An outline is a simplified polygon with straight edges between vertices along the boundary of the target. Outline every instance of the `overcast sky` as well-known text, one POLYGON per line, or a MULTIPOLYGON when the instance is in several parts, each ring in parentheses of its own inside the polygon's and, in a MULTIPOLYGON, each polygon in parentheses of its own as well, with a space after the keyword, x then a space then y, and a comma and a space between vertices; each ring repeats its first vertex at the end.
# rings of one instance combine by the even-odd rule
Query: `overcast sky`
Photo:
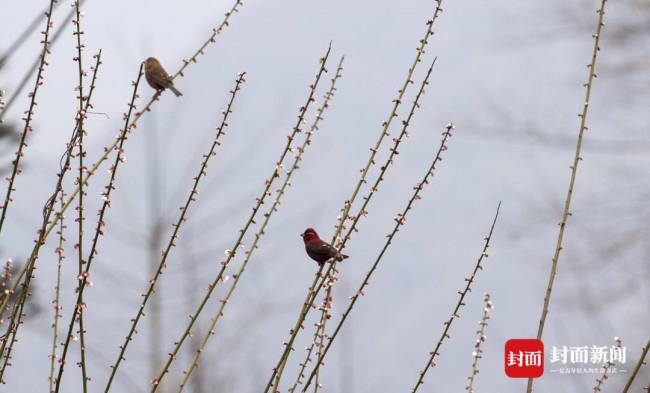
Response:
MULTIPOLYGON (((344 0, 315 1, 248 0, 216 43, 175 82, 183 97, 165 94, 129 139, 113 202, 86 301, 91 391, 102 389, 149 277, 149 245, 155 216, 161 217, 166 242, 214 131, 238 71, 247 71, 247 80, 235 104, 229 130, 211 165, 159 285, 163 313, 161 353, 165 357, 216 272, 223 253, 235 240, 284 145, 318 67, 318 60, 332 40, 329 76, 333 76, 340 55, 346 54, 345 70, 325 119, 227 310, 220 333, 210 342, 202 368, 213 388, 225 392, 259 392, 269 376, 317 266, 306 258, 299 234, 308 226, 330 239, 341 204, 350 194, 405 76, 433 10, 432 1, 344 0)), ((322 379, 325 391, 351 393, 404 392, 411 388, 435 343, 479 254, 499 200, 503 205, 487 261, 422 391, 461 392, 471 371, 471 355, 484 292, 490 292, 494 303, 476 392, 522 392, 526 381, 506 378, 503 371, 503 346, 506 339, 535 337, 567 184, 590 57, 598 3, 479 1, 446 3, 415 79, 419 81, 435 56, 439 57, 406 142, 348 247, 335 293, 334 323, 373 261, 413 188, 428 166, 446 124, 452 120, 457 128, 434 178, 393 243, 328 356, 322 379)), ((616 335, 627 345, 629 371, 650 331, 650 251, 647 246, 649 135, 648 75, 615 67, 626 60, 626 49, 607 39, 608 30, 623 26, 630 13, 625 2, 610 2, 602 46, 603 69, 594 85, 585 149, 544 339, 547 346, 610 345, 616 335)), ((231 1, 86 1, 83 24, 87 68, 93 54, 102 48, 103 60, 91 115, 87 123, 90 162, 118 133, 140 62, 155 55, 171 74, 201 45, 231 6, 231 1)), ((0 241, 0 258, 23 261, 31 248, 43 204, 53 187, 58 161, 74 124, 76 79, 75 46, 70 27, 51 52, 21 175, 0 241)), ((42 312, 27 317, 3 391, 40 392, 48 385, 51 308, 56 265, 53 236, 38 261, 35 296, 42 312)), ((118 376, 117 391, 145 391, 151 379, 149 327, 146 318, 118 376)), ((0 3, 0 51, 4 50, 47 3, 42 1, 0 3)), ((0 86, 10 94, 38 52, 40 38, 35 33, 0 72, 0 86)), ((590 391, 596 374, 561 375, 548 372, 536 385, 540 391, 590 391)), ((65 299, 62 324, 68 323, 76 266, 72 231, 68 237, 63 289, 65 299)), ((88 191, 88 234, 93 224, 107 172, 103 169, 88 191)), ((77 344, 68 357, 65 392, 80 391, 77 344)), ((292 381, 310 334, 301 334, 284 382, 292 381)), ((28 102, 26 91, 5 118, 18 125, 28 102)), ((171 392, 188 360, 185 352, 167 380, 171 392)), ((57 28, 72 2, 63 1, 54 15, 57 28)), ((412 86, 399 113, 404 117, 418 86, 412 86)), ((202 328, 217 307, 216 295, 202 316, 202 328)), ((614 375, 606 384, 622 386, 628 374, 614 375)), ((648 37, 640 37, 633 52, 648 50, 648 37)), ((146 84, 139 93, 144 104, 153 92, 146 84)), ((319 86, 319 103, 329 80, 319 86)))

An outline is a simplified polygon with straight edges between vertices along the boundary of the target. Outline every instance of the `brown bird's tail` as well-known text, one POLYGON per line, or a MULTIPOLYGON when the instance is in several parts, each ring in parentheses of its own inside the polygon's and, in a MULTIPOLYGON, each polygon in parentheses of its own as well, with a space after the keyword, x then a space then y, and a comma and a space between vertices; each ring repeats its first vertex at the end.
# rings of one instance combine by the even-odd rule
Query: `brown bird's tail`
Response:
POLYGON ((341 261, 348 258, 348 256, 344 254, 339 254, 336 259, 336 260, 340 262, 341 261))
POLYGON ((177 97, 180 96, 184 95, 172 85, 170 85, 169 88, 177 97))

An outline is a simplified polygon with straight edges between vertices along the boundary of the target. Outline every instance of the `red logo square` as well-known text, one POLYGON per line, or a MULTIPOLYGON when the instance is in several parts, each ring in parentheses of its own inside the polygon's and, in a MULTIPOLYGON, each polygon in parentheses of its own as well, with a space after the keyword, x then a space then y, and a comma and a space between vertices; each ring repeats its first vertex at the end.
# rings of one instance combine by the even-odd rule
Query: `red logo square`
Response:
POLYGON ((544 371, 544 346, 542 340, 532 339, 510 339, 505 344, 505 372, 508 377, 515 378, 536 378, 542 376, 544 371))

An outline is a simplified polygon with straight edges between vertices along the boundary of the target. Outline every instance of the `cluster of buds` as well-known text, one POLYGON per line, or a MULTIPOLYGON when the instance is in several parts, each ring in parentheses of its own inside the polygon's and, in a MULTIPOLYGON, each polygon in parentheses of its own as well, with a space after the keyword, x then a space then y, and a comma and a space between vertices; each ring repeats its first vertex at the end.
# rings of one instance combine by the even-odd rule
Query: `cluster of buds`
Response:
POLYGON ((478 362, 482 357, 483 350, 481 349, 482 344, 486 339, 485 331, 488 325, 488 322, 490 318, 489 313, 494 307, 489 293, 484 293, 484 302, 483 315, 480 321, 478 322, 479 328, 476 332, 478 337, 474 345, 474 349, 472 353, 473 360, 472 367, 472 372, 468 379, 468 384, 465 389, 470 393, 474 393, 473 387, 476 375, 479 373, 478 362))

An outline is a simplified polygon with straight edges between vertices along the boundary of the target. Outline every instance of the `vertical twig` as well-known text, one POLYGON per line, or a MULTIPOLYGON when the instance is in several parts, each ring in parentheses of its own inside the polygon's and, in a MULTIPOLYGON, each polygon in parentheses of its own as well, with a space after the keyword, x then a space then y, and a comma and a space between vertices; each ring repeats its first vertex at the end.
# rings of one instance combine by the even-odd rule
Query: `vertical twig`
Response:
POLYGON ((320 321, 315 323, 315 329, 314 333, 313 338, 307 348, 305 348, 306 352, 305 358, 303 362, 299 363, 299 370, 294 383, 289 390, 290 393, 294 393, 298 386, 302 384, 302 380, 305 376, 304 373, 306 368, 311 361, 311 355, 315 347, 319 348, 318 352, 318 356, 320 356, 322 352, 321 350, 323 345, 323 343, 321 339, 324 333, 322 329, 323 319, 326 315, 321 313, 321 317, 320 321))
MULTIPOLYGON (((318 349, 317 358, 320 359, 323 357, 324 351, 324 343, 326 335, 326 322, 331 316, 329 312, 331 308, 331 297, 326 295, 323 306, 323 311, 319 325, 316 330, 316 332, 318 339, 318 349)), ((316 372, 314 386, 314 393, 318 393, 317 392, 320 386, 319 380, 320 376, 320 368, 325 364, 321 363, 318 368, 316 372)), ((327 294, 331 294, 331 286, 328 286, 327 290, 327 294)))
POLYGON ((488 325, 488 322, 490 318, 489 313, 494 308, 489 293, 484 293, 484 300, 485 306, 483 309, 483 315, 479 323, 479 328, 476 332, 478 337, 474 346, 474 350, 472 354, 473 359, 472 366, 472 372, 468 379, 468 384, 465 389, 470 393, 474 393, 474 384, 476 377, 479 373, 478 362, 482 357, 483 350, 481 349, 482 344, 486 339, 485 331, 488 325))
MULTIPOLYGON (((55 298, 53 302, 54 315, 52 327, 52 344, 50 358, 49 391, 50 393, 54 393, 55 379, 54 380, 55 365, 57 361, 56 349, 58 338, 58 330, 62 307, 60 301, 61 270, 65 257, 64 242, 66 241, 64 232, 66 228, 64 216, 59 221, 59 227, 57 233, 59 235, 57 247, 55 251, 57 255, 57 267, 55 291, 55 298)), ((64 192, 62 189, 59 195, 59 201, 61 206, 63 205, 65 196, 64 192)))
MULTIPOLYGON (((83 82, 85 75, 83 68, 82 55, 84 46, 81 41, 81 17, 79 1, 74 1, 75 14, 75 18, 72 22, 75 27, 73 33, 76 37, 76 43, 77 55, 73 60, 77 62, 78 68, 78 86, 77 86, 79 106, 77 115, 78 133, 78 174, 77 183, 79 187, 78 202, 77 211, 78 215, 76 220, 78 224, 78 238, 76 246, 78 257, 78 277, 84 272, 83 245, 84 199, 85 192, 81 181, 83 177, 84 169, 83 159, 85 154, 84 149, 84 133, 85 135, 84 122, 86 115, 84 108, 84 95, 83 82)), ((88 390, 87 385, 89 378, 87 374, 85 350, 85 332, 83 320, 83 298, 80 293, 80 299, 76 306, 79 308, 78 315, 80 346, 80 360, 79 365, 81 369, 83 393, 87 393, 88 390)), ((79 279, 77 291, 81 292, 81 282, 79 279)))
POLYGON ((627 381, 622 393, 628 393, 629 390, 641 367, 646 364, 645 362, 645 358, 648 353, 650 349, 650 339, 642 349, 642 352, 640 356, 638 361, 635 366, 627 381))
POLYGON ((66 357, 70 342, 73 337, 72 333, 75 322, 82 312, 84 306, 83 299, 83 294, 86 287, 93 284, 88 279, 90 270, 94 257, 97 253, 97 246, 99 238, 103 233, 104 217, 108 207, 110 207, 111 203, 110 195, 113 190, 119 164, 124 161, 123 154, 124 151, 123 146, 131 130, 129 126, 129 121, 134 109, 136 108, 135 101, 139 96, 137 93, 139 85, 143 72, 143 63, 139 68, 137 79, 132 83, 133 89, 128 111, 124 115, 124 125, 118 136, 120 142, 117 148, 117 152, 115 162, 111 168, 109 181, 102 196, 103 202, 98 214, 98 219, 88 259, 84 267, 77 277, 78 283, 76 303, 72 313, 64 343, 57 376, 55 392, 59 392, 66 361, 66 357))
MULTIPOLYGON (((571 214, 570 209, 579 162, 582 160, 581 151, 584 131, 588 129, 586 125, 593 80, 597 77, 595 72, 597 56, 600 50, 599 44, 601 35, 602 28, 604 24, 605 5, 608 0, 601 0, 600 8, 597 10, 598 18, 595 34, 593 34, 594 42, 591 61, 588 65, 588 81, 584 84, 585 90, 584 101, 582 107, 582 112, 578 115, 580 119, 580 125, 576 143, 575 153, 571 170, 571 175, 564 205, 561 222, 559 224, 559 228, 554 255, 552 261, 547 287, 545 295, 537 333, 537 340, 542 338, 544 328, 549 308, 550 300, 557 271, 557 267, 563 244, 564 233, 568 219, 571 214)), ((534 379, 529 377, 527 385, 527 393, 531 393, 534 379)))
POLYGON ((186 216, 190 206, 197 198, 199 191, 198 186, 201 180, 207 173, 208 164, 211 157, 216 156, 217 147, 221 145, 220 139, 225 133, 225 131, 228 126, 227 120, 232 112, 232 106, 237 94, 245 80, 245 73, 240 73, 237 78, 234 88, 230 91, 230 99, 225 110, 222 113, 222 121, 219 127, 217 127, 214 139, 209 150, 203 157, 198 174, 193 178, 194 182, 184 205, 180 207, 180 214, 178 220, 173 226, 173 230, 169 240, 165 248, 162 253, 162 257, 154 276, 150 279, 148 288, 138 309, 136 316, 131 321, 132 323, 125 340, 120 347, 120 351, 117 359, 111 367, 111 373, 104 391, 108 392, 120 365, 123 360, 128 346, 137 332, 137 324, 144 315, 144 309, 148 301, 154 293, 156 284, 165 267, 172 248, 176 246, 176 242, 181 226, 186 220, 186 216))
POLYGON ((478 259, 473 271, 469 278, 465 278, 466 284, 464 291, 458 291, 459 299, 449 319, 444 322, 445 327, 433 351, 431 353, 424 368, 420 371, 418 380, 417 381, 411 392, 415 393, 424 382, 424 378, 429 369, 436 366, 434 360, 440 353, 440 349, 445 339, 450 339, 449 331, 454 320, 460 317, 459 312, 460 308, 465 305, 464 298, 471 290, 471 286, 474 281, 479 270, 483 269, 482 263, 484 258, 488 258, 488 253, 487 253, 495 226, 498 218, 501 202, 499 202, 489 233, 484 239, 485 243, 481 254, 478 259))

